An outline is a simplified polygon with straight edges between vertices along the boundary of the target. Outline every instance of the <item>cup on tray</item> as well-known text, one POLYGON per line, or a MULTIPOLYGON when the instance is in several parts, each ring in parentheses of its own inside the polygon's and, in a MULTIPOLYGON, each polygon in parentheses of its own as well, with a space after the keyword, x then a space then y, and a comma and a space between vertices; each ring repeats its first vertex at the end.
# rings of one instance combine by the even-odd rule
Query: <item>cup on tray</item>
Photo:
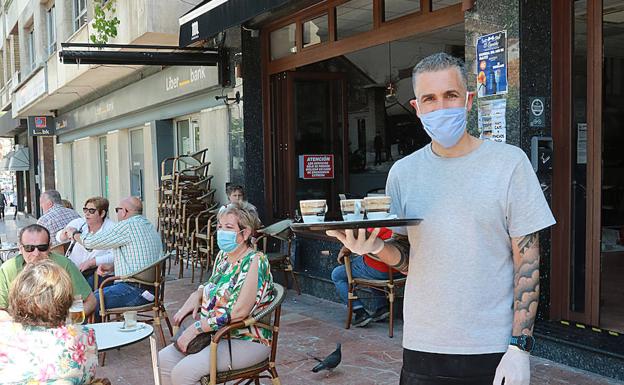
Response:
POLYGON ((391 196, 373 196, 371 197, 365 197, 363 200, 363 204, 367 219, 371 220, 384 219, 388 218, 390 215, 391 196))
POLYGON ((300 200, 300 206, 301 214, 304 223, 315 223, 324 222, 326 211, 327 213, 327 207, 326 200, 322 199, 320 200, 300 200))
POLYGON ((364 214, 362 207, 362 199, 345 199, 340 201, 341 210, 344 221, 354 221, 363 220, 364 214))

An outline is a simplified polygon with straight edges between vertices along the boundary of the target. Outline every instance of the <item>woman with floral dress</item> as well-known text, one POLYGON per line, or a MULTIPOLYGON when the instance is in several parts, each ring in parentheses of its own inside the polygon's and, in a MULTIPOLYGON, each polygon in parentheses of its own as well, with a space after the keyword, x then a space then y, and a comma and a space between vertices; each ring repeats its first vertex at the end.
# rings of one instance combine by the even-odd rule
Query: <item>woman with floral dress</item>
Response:
POLYGON ((49 260, 30 264, 21 272, 12 284, 9 294, 9 305, 8 312, 12 319, 0 322, 0 384, 88 384, 94 376, 97 363, 97 350, 94 331, 82 325, 66 325, 66 319, 73 300, 73 292, 71 278, 60 266, 49 260))
MULTIPOLYGON (((261 252, 253 249, 251 239, 260 222, 255 211, 245 202, 230 204, 218 212, 217 242, 220 250, 215 259, 212 275, 206 283, 193 292, 182 307, 173 318, 174 325, 179 325, 184 318, 191 313, 196 321, 181 334, 176 343, 168 346, 159 352, 159 360, 163 385, 195 385, 209 372, 210 354, 210 346, 194 354, 185 354, 190 341, 200 333, 213 332, 230 323, 246 319, 251 313, 267 306, 273 298, 273 283, 268 258, 261 252)), ((270 352, 269 344, 272 336, 270 331, 260 327, 252 327, 231 332, 230 344, 227 340, 219 342, 217 353, 217 370, 222 371, 247 367, 267 359, 270 352)))

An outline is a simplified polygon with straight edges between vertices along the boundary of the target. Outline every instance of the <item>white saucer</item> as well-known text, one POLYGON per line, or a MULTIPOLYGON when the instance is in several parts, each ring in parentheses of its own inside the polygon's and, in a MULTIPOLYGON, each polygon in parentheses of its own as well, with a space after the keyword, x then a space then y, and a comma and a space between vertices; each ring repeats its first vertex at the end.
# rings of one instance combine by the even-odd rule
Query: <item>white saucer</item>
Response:
POLYGON ((125 328, 123 325, 117 329, 120 331, 125 332, 131 332, 139 330, 144 328, 146 324, 142 323, 137 323, 137 325, 131 328, 125 328))

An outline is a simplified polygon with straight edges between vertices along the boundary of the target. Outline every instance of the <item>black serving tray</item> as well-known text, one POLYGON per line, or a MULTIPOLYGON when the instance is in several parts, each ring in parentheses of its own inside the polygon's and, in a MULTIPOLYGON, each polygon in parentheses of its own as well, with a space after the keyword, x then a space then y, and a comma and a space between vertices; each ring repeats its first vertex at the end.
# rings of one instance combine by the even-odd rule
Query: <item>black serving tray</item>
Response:
POLYGON ((423 220, 419 218, 405 218, 399 219, 396 218, 392 219, 378 219, 370 220, 348 221, 335 221, 312 223, 292 223, 290 226, 294 232, 309 231, 345 230, 346 229, 374 228, 385 227, 398 227, 419 225, 418 224, 423 220))

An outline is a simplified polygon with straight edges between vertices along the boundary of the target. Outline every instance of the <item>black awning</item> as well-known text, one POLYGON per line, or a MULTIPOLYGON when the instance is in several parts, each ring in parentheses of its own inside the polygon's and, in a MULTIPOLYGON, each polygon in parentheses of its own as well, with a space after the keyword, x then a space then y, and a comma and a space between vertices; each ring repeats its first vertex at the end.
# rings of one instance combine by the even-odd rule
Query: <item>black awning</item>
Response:
POLYGON ((179 20, 180 27, 179 42, 179 46, 184 47, 188 46, 196 41, 208 39, 229 28, 243 23, 254 17, 286 4, 291 0, 206 0, 184 15, 179 20))

